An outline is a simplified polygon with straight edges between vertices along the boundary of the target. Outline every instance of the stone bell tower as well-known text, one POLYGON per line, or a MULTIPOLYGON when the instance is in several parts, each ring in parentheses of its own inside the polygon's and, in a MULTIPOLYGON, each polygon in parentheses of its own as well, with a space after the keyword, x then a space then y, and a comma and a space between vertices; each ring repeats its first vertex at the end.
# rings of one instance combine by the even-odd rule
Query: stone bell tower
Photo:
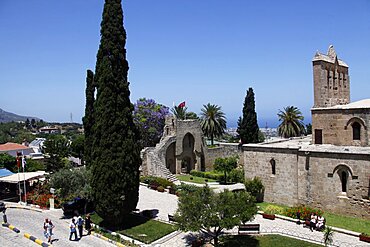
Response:
POLYGON ((327 54, 316 53, 312 61, 313 63, 313 70, 314 92, 314 104, 313 108, 320 108, 346 104, 350 103, 350 84, 348 72, 348 65, 343 61, 338 58, 333 46, 330 44, 327 54))

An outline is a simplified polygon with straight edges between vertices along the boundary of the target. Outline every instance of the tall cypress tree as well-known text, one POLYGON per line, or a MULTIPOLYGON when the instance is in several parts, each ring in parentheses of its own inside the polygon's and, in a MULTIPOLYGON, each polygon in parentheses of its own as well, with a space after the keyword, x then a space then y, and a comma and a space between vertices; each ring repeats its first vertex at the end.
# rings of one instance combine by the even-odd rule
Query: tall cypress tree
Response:
POLYGON ((110 224, 117 225, 122 223, 125 215, 135 209, 138 201, 140 156, 139 133, 134 124, 132 113, 134 109, 130 101, 129 83, 127 79, 128 69, 125 46, 126 40, 126 34, 123 24, 123 14, 121 0, 106 0, 104 5, 103 18, 101 24, 101 39, 97 57, 94 80, 97 92, 94 104, 94 122, 92 130, 92 154, 91 165, 92 177, 91 181, 92 191, 97 213, 110 224))
POLYGON ((258 137, 259 129, 257 121, 257 115, 255 109, 255 102, 254 93, 252 88, 249 88, 246 95, 243 108, 243 117, 238 119, 238 127, 237 132, 239 135, 243 144, 250 143, 257 143, 259 142, 258 137))
POLYGON ((86 84, 85 97, 86 97, 85 116, 83 117, 84 133, 85 137, 84 152, 83 160, 88 167, 90 167, 92 158, 91 156, 93 141, 93 134, 92 130, 94 122, 94 100, 95 102, 94 95, 95 91, 94 78, 94 74, 91 70, 87 70, 86 84))

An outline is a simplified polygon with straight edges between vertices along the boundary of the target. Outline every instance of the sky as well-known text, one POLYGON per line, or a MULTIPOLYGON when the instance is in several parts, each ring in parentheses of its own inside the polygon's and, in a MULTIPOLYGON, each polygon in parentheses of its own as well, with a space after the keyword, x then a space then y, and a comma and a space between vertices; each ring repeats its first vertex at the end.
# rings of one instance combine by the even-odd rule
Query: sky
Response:
MULTIPOLYGON (((123 0, 124 24, 127 34, 127 59, 129 63, 129 78, 132 103, 143 97, 153 99, 157 102, 169 106, 185 101, 189 111, 193 111, 199 114, 203 105, 209 103, 221 106, 227 118, 229 127, 236 126, 236 120, 241 114, 246 91, 250 87, 254 89, 259 127, 276 127, 278 123, 277 114, 278 110, 290 105, 296 106, 302 111, 306 123, 311 122, 310 109, 313 103, 312 59, 316 51, 326 53, 330 44, 334 45, 338 56, 350 66, 351 102, 370 97, 370 0, 344 0, 276 1, 220 0, 123 0)), ((73 122, 80 122, 84 113, 86 70, 95 68, 96 56, 100 40, 100 25, 104 0, 65 0, 61 1, 39 0, 0 0, 0 108, 20 115, 35 116, 51 122, 70 122, 72 113, 73 122)))

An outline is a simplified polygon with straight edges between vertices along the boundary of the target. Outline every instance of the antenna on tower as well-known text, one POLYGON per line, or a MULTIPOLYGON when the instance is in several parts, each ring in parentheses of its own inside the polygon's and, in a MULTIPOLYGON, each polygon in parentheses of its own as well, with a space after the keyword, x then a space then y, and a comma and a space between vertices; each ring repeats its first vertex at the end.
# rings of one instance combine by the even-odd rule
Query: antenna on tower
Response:
POLYGON ((73 116, 71 111, 70 116, 70 123, 73 123, 73 116))

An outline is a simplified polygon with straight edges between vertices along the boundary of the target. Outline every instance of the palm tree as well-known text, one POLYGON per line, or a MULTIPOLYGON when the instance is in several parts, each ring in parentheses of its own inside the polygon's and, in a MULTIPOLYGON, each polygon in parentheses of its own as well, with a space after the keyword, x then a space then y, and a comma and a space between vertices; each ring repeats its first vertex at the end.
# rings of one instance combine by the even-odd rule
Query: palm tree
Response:
POLYGON ((299 136, 304 133, 305 128, 303 123, 304 117, 303 117, 301 112, 297 107, 293 106, 288 106, 284 108, 284 111, 280 110, 279 111, 277 115, 278 115, 279 119, 281 122, 278 128, 278 131, 279 135, 285 138, 299 136))
POLYGON ((184 107, 174 106, 171 110, 174 115, 177 119, 184 120, 186 118, 187 114, 187 107, 184 107))
POLYGON ((222 135, 225 131, 226 127, 226 121, 225 114, 221 111, 221 107, 208 103, 207 105, 203 105, 204 108, 201 111, 201 127, 202 129, 204 134, 211 139, 211 145, 213 145, 213 143, 214 137, 218 137, 222 135))

